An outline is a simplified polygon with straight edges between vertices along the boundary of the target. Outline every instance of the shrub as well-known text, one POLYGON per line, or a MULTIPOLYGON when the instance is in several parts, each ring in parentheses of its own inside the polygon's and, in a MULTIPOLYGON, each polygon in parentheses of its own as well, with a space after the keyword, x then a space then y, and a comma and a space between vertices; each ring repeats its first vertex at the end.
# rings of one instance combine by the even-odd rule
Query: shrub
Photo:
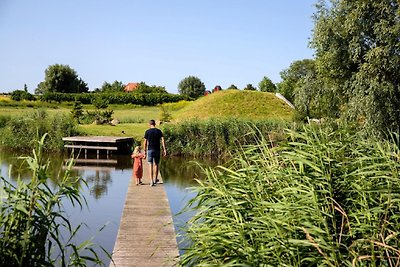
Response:
POLYGON ((57 93, 46 93, 40 96, 40 100, 48 102, 54 101, 59 103, 62 102, 69 102, 78 101, 84 104, 94 104, 95 99, 99 97, 103 100, 108 102, 108 104, 128 104, 143 105, 152 106, 163 103, 176 102, 184 100, 190 100, 191 98, 187 96, 171 94, 167 93, 134 93, 112 92, 106 93, 83 93, 79 94, 57 93))
POLYGON ((197 196, 190 202, 196 214, 187 224, 187 236, 191 244, 181 258, 181 266, 384 266, 395 266, 400 260, 400 227, 400 174, 399 148, 394 142, 378 141, 362 138, 356 133, 340 128, 336 131, 308 125, 301 131, 289 133, 287 140, 274 149, 269 149, 269 140, 261 139, 256 145, 251 145, 236 155, 229 168, 206 169, 207 178, 198 185, 197 196))
POLYGON ((27 100, 32 101, 30 100, 35 100, 35 97, 31 94, 30 93, 23 90, 16 90, 12 92, 11 91, 10 97, 12 100, 17 101, 27 100))

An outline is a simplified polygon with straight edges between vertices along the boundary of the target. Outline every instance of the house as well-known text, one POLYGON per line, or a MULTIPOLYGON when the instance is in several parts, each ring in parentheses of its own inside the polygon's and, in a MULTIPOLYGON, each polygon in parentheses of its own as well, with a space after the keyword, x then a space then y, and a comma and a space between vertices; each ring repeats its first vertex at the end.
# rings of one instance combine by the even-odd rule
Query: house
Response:
POLYGON ((126 85, 124 89, 125 92, 131 92, 137 89, 139 85, 139 83, 130 83, 126 84, 126 85))

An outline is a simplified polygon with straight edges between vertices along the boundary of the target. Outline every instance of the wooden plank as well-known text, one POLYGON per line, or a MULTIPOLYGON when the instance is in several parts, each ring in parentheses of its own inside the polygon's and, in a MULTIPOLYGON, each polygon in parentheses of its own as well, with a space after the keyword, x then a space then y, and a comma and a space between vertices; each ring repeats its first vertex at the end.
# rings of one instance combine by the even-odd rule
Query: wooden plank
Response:
POLYGON ((118 150, 118 147, 108 146, 100 146, 82 145, 77 145, 79 144, 73 145, 68 144, 64 145, 65 148, 80 149, 85 149, 102 150, 112 150, 114 151, 118 150))
MULTIPOLYGON (((93 164, 109 164, 114 165, 118 163, 118 160, 114 159, 89 159, 77 158, 73 158, 74 162, 78 164, 78 163, 93 164)), ((71 160, 69 159, 65 159, 64 162, 68 162, 71 160)))
POLYGON ((118 267, 135 266, 145 267, 152 266, 176 266, 178 261, 179 255, 171 213, 167 196, 162 183, 162 176, 159 177, 161 183, 151 187, 148 172, 148 167, 145 163, 143 179, 144 185, 136 186, 133 177, 131 179, 126 198, 123 213, 121 219, 116 242, 114 246, 113 255, 113 262, 109 265, 118 267))
POLYGON ((129 142, 133 141, 133 137, 126 137, 106 136, 71 136, 69 137, 62 137, 63 141, 68 142, 83 142, 102 143, 114 143, 125 142, 129 142))

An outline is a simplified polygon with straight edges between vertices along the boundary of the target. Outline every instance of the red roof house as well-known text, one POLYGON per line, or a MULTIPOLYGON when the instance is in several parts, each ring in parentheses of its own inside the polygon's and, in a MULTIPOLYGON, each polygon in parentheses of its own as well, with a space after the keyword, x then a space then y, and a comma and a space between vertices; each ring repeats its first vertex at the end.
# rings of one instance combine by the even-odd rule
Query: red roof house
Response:
POLYGON ((126 85, 124 89, 125 92, 131 92, 137 89, 139 85, 139 83, 130 83, 126 84, 126 85))

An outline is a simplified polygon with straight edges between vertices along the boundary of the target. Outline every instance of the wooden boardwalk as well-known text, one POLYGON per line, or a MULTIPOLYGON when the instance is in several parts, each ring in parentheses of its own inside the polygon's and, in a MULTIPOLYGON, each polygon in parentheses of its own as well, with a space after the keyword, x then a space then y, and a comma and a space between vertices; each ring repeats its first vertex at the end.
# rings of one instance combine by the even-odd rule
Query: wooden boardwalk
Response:
POLYGON ((131 179, 126 198, 123 212, 113 253, 113 262, 109 265, 118 267, 133 266, 143 267, 150 266, 158 267, 163 266, 172 266, 176 265, 179 255, 173 223, 169 203, 162 182, 162 178, 159 176, 161 183, 151 187, 148 172, 147 163, 144 162, 143 185, 136 186, 133 176, 131 179))
POLYGON ((99 158, 100 151, 105 151, 108 156, 112 152, 114 152, 126 154, 131 152, 131 148, 133 143, 133 138, 129 137, 104 136, 71 136, 69 137, 63 137, 62 140, 66 143, 63 148, 70 149, 79 151, 83 150, 86 158, 87 156, 88 150, 93 150, 97 152, 97 158, 99 158))

